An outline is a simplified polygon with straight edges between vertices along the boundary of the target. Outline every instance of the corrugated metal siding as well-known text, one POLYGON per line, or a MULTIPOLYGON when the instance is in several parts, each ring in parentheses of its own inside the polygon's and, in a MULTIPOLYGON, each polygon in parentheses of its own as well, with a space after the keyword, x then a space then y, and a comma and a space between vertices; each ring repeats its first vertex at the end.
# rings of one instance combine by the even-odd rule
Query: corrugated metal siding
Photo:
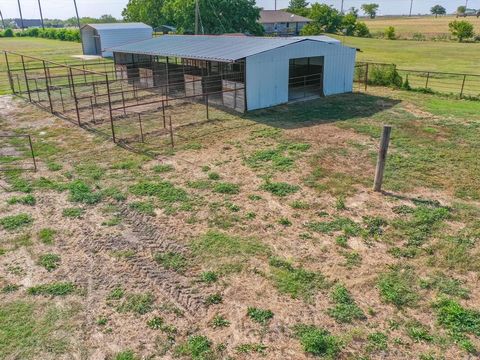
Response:
POLYGON ((100 36, 101 42, 102 56, 112 56, 113 54, 110 50, 104 50, 112 47, 126 44, 141 41, 152 38, 153 34, 151 28, 138 28, 136 29, 111 29, 103 30, 101 29, 97 30, 100 36))
POLYGON ((329 95, 348 92, 352 92, 356 50, 339 44, 331 44, 314 41, 304 41, 259 54, 253 55, 246 58, 246 73, 247 105, 249 110, 264 108, 288 102, 289 59, 296 58, 324 56, 324 94, 329 95))

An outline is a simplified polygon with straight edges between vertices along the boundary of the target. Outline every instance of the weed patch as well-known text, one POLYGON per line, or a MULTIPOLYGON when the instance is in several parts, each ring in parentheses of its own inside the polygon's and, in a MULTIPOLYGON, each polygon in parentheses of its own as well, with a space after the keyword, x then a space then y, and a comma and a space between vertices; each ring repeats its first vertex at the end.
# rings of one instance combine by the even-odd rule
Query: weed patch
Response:
POLYGON ((187 193, 182 189, 176 187, 171 183, 167 181, 163 181, 161 182, 141 182, 137 184, 130 187, 130 192, 135 195, 140 196, 155 196, 161 201, 168 204, 186 201, 188 198, 187 193))
POLYGON ((205 336, 198 335, 194 335, 189 337, 187 341, 183 344, 179 345, 176 349, 176 355, 189 356, 193 360, 205 360, 213 358, 212 342, 205 336))
POLYGON ((287 196, 291 194, 295 193, 300 190, 300 187, 295 185, 291 185, 286 183, 280 182, 269 182, 270 181, 267 182, 261 186, 261 189, 269 192, 276 196, 283 197, 287 196))
POLYGON ((156 165, 151 169, 156 173, 165 173, 174 171, 174 167, 172 165, 166 164, 159 164, 161 165, 156 165))
POLYGON ((348 290, 342 285, 336 285, 331 294, 331 300, 336 304, 326 312, 339 323, 351 323, 355 320, 362 320, 366 319, 364 312, 357 306, 353 298, 348 290))
POLYGON ((315 327, 316 326, 310 325, 299 324, 294 327, 294 334, 299 339, 304 351, 316 356, 329 358, 333 359, 337 357, 342 348, 342 341, 337 337, 330 334, 327 330, 315 327))
POLYGON ((144 214, 150 216, 156 216, 155 209, 155 208, 152 202, 146 202, 136 201, 138 202, 133 202, 129 204, 129 208, 134 210, 142 214, 144 214))
POLYGON ((15 196, 8 199, 7 202, 9 205, 20 204, 24 205, 33 206, 36 204, 36 200, 34 196, 30 194, 21 197, 17 197, 15 196))
POLYGON ((239 185, 231 183, 225 182, 220 182, 214 185, 213 191, 217 193, 224 194, 237 194, 241 191, 239 185))
POLYGON ((369 334, 367 337, 368 342, 367 346, 367 350, 372 352, 373 351, 383 351, 387 350, 388 346, 388 336, 385 334, 381 332, 376 332, 369 334))
POLYGON ((256 353, 261 355, 265 355, 266 354, 267 346, 263 344, 259 343, 246 343, 238 345, 235 349, 235 351, 240 354, 245 354, 256 353))
POLYGON ((469 299, 470 295, 470 290, 462 286, 462 282, 456 279, 447 277, 447 276, 441 273, 438 273, 430 278, 422 279, 420 283, 420 286, 425 289, 436 289, 439 293, 447 295, 453 296, 464 299, 469 299))
POLYGON ((231 324, 230 323, 224 316, 218 314, 214 316, 214 317, 211 321, 211 326, 214 328, 220 328, 227 327, 231 324))
POLYGON ((59 282, 57 283, 44 284, 28 288, 27 293, 31 295, 56 296, 65 296, 71 294, 76 291, 76 287, 73 283, 67 282, 59 282))
POLYGON ((310 271, 300 268, 295 267, 287 261, 277 258, 271 258, 269 262, 270 265, 272 278, 277 289, 282 293, 288 294, 293 298, 300 298, 306 300, 310 299, 321 289, 326 288, 328 284, 323 275, 319 273, 310 271))
POLYGON ((16 230, 20 228, 25 227, 33 223, 33 219, 30 215, 23 213, 21 213, 21 214, 3 217, 4 218, 0 218, 0 224, 5 230, 12 231, 16 230))
POLYGON ((256 322, 262 325, 266 325, 273 317, 274 315, 272 311, 253 307, 248 307, 247 312, 248 317, 255 322, 256 322))
POLYGON ((129 312, 138 314, 142 315, 152 311, 153 310, 154 296, 148 292, 144 294, 127 294, 124 299, 122 303, 116 308, 120 312, 129 312))
POLYGON ((377 283, 380 293, 381 298, 387 303, 391 303, 398 307, 411 306, 417 305, 418 297, 415 287, 415 275, 412 269, 408 267, 404 268, 397 266, 392 266, 390 270, 380 275, 377 283))
POLYGON ((75 202, 80 203, 92 205, 92 204, 96 204, 102 200, 102 194, 98 192, 93 192, 91 188, 86 184, 82 181, 78 180, 73 182, 69 185, 69 193, 70 191, 69 199, 71 202, 75 202))
POLYGON ((49 254, 44 254, 39 257, 38 264, 43 267, 48 271, 51 271, 56 269, 59 265, 61 260, 59 255, 48 253, 49 254))
POLYGON ((62 211, 62 215, 65 217, 70 218, 80 218, 85 212, 82 208, 78 208, 75 207, 71 208, 67 208, 62 211))
POLYGON ((158 253, 154 255, 154 259, 157 263, 161 265, 166 269, 170 269, 179 272, 183 272, 186 268, 188 263, 186 258, 182 254, 173 252, 168 252, 166 253, 158 253))
POLYGON ((429 342, 433 341, 433 337, 429 332, 428 328, 424 325, 416 321, 413 321, 406 324, 406 328, 407 334, 414 342, 429 342))

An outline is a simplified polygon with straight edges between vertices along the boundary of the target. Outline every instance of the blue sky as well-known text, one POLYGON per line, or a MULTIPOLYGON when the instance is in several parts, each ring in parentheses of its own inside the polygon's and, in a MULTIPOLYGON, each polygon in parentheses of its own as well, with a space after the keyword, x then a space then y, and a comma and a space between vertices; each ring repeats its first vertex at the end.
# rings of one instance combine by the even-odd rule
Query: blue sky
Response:
MULTIPOLYGON (((129 0, 77 0, 80 16, 98 16, 107 13, 119 17, 123 8, 129 0)), ((352 6, 359 7, 362 3, 371 2, 376 2, 380 4, 380 14, 407 14, 409 10, 410 0, 344 0, 346 9, 352 6)), ((74 16, 73 0, 41 0, 43 12, 45 18, 66 18, 74 16)), ((423 13, 428 13, 430 8, 434 5, 440 4, 446 7, 449 12, 453 12, 460 5, 464 5, 466 0, 414 0, 414 14, 423 13)), ((39 18, 39 13, 37 0, 20 0, 22 5, 22 10, 24 18, 39 18)), ((17 0, 0 0, 0 9, 5 17, 18 17, 18 11, 17 0)), ((273 9, 274 5, 274 0, 257 0, 257 5, 269 9, 273 9)), ((339 8, 342 0, 322 0, 321 2, 329 4, 339 8)), ((480 0, 469 0, 469 7, 480 9, 480 0)), ((277 0, 277 7, 282 8, 288 6, 288 0, 277 0)))

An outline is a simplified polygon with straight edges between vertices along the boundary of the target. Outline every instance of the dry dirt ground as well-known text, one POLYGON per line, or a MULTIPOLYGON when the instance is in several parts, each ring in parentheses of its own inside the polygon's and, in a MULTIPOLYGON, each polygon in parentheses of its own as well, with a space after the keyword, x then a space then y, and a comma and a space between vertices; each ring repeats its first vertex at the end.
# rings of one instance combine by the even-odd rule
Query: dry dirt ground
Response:
MULTIPOLYGON (((0 341, 0 357, 7 359, 120 359, 221 358, 306 359, 318 355, 342 359, 476 359, 475 347, 480 348, 480 328, 478 274, 479 203, 475 195, 460 197, 448 183, 449 174, 428 177, 429 168, 407 175, 398 159, 404 150, 399 143, 430 136, 433 144, 446 142, 450 132, 441 133, 443 123, 452 117, 431 114, 415 98, 384 90, 367 98, 357 94, 329 98, 328 113, 321 100, 256 113, 245 117, 230 116, 185 130, 176 140, 176 149, 155 160, 117 147, 111 142, 10 96, 0 97, 0 123, 2 132, 31 133, 38 161, 38 172, 3 172, 0 181, 0 341), (394 166, 387 171, 387 194, 374 193, 370 189, 380 128, 385 119, 395 119, 407 129, 393 141, 394 166), (463 329, 453 326, 459 318, 442 322, 440 306, 434 305, 445 298, 458 304, 463 329), (346 317, 336 317, 331 309, 342 303, 332 293, 342 284, 353 300, 336 309, 346 317), (473 242, 461 254, 448 240, 464 236, 473 242), (317 330, 301 337, 298 324, 315 325, 317 330), (6 218, 21 214, 28 217, 12 225, 6 218), (45 255, 57 255, 50 268, 45 255), (247 309, 259 308, 260 319, 247 309), (51 286, 64 285, 65 292, 51 286)), ((472 167, 465 165, 465 178, 472 167)), ((404 158, 417 159, 413 152, 404 158)))

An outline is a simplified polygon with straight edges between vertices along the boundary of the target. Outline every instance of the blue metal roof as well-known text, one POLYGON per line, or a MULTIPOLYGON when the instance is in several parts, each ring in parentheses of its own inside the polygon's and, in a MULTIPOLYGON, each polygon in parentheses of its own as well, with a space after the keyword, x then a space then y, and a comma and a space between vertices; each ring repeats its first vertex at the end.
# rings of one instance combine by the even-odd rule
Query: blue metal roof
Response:
POLYGON ((232 62, 243 58, 274 49, 307 40, 323 42, 331 44, 341 44, 338 40, 325 36, 293 37, 277 37, 273 38, 263 37, 216 35, 163 35, 155 38, 114 47, 107 50, 114 52, 177 57, 225 62, 232 62))

